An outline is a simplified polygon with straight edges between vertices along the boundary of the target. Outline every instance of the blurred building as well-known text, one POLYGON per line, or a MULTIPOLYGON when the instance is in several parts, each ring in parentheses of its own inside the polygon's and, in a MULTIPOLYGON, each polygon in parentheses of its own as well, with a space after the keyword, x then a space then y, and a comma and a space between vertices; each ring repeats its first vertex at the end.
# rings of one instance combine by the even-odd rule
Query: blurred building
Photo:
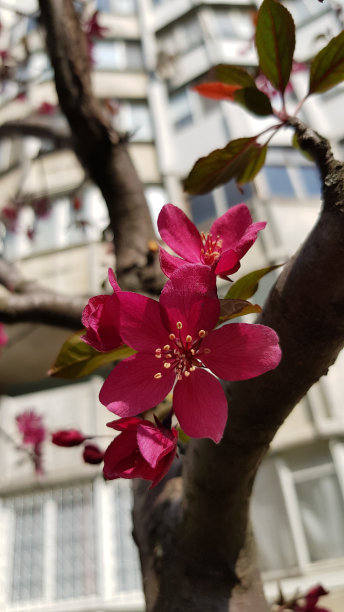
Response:
MULTIPOLYGON (((99 23, 107 30, 92 46, 94 90, 112 115, 114 127, 130 134, 129 149, 143 182, 154 222, 162 205, 169 201, 185 209, 198 226, 206 231, 213 219, 244 199, 250 207, 255 220, 268 220, 268 226, 244 260, 242 272, 284 261, 296 250, 317 217, 320 204, 320 184, 315 167, 291 147, 291 134, 284 130, 274 138, 263 170, 241 195, 232 181, 204 196, 186 197, 180 183, 197 159, 235 138, 258 133, 271 124, 270 120, 257 119, 232 104, 201 98, 191 87, 204 79, 213 65, 224 63, 252 67, 256 65, 252 20, 257 5, 243 0, 99 0, 89 3, 90 14, 99 9, 99 23)), ((108 411, 98 402, 99 375, 70 385, 44 376, 69 331, 23 323, 8 328, 10 340, 0 360, 1 409, 0 608, 5 612, 67 612, 134 611, 143 609, 137 554, 130 537, 130 494, 127 481, 104 483, 99 467, 83 464, 80 449, 59 449, 46 442, 44 450, 45 475, 37 479, 25 455, 14 448, 9 438, 19 441, 14 416, 30 408, 42 415, 49 430, 76 427, 87 433, 107 434, 108 411)), ((333 369, 311 389, 280 430, 258 476, 253 504, 253 518, 267 595, 273 600, 281 583, 284 593, 303 592, 318 582, 331 591, 325 605, 335 612, 344 608, 344 417, 342 408, 344 359, 340 357, 333 369)), ((108 265, 113 265, 113 255, 106 240, 107 212, 99 191, 85 179, 84 173, 71 149, 54 150, 47 139, 3 134, 0 127, 0 208, 13 207, 11 201, 24 197, 28 200, 11 230, 8 216, 2 214, 3 255, 16 262, 27 278, 39 278, 47 287, 88 296, 104 292, 108 265), (32 203, 41 214, 33 216, 32 203)), ((65 122, 58 110, 52 72, 37 19, 1 9, 2 27, 0 49, 9 49, 10 57, 2 57, 2 67, 11 75, 11 53, 20 63, 20 81, 2 78, 0 96, 0 123, 29 117, 41 122, 46 116, 63 130, 65 122)), ((341 6, 308 0, 290 0, 287 4, 298 27, 297 58, 301 65, 342 28, 341 6)), ((341 155, 344 133, 342 117, 344 86, 339 86, 306 102, 301 117, 331 140, 336 154, 341 155)), ((300 66, 293 73, 287 103, 294 108, 306 93, 306 71, 300 66)), ((32 15, 36 2, 5 1, 32 15)), ((261 303, 274 279, 266 277, 255 299, 261 303)))

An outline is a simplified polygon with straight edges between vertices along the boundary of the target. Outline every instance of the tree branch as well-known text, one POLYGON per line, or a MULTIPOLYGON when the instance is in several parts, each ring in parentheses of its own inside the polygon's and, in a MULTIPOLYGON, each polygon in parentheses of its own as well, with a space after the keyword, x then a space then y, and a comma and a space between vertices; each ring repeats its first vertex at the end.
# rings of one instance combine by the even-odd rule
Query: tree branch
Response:
POLYGON ((193 440, 189 443, 183 466, 183 491, 178 484, 179 496, 178 503, 168 491, 169 481, 153 501, 151 491, 136 491, 134 512, 135 534, 143 555, 144 581, 147 589, 148 612, 175 612, 186 608, 190 612, 227 612, 232 590, 231 611, 266 610, 266 604, 260 598, 254 559, 248 528, 249 501, 256 472, 276 432, 295 405, 321 376, 325 375, 344 344, 344 285, 342 280, 344 265, 344 175, 343 164, 333 159, 327 142, 298 125, 296 129, 315 157, 323 182, 324 205, 318 222, 297 255, 285 268, 272 290, 259 321, 275 329, 279 335, 283 356, 278 368, 260 377, 239 383, 225 384, 229 407, 229 420, 223 439, 218 446, 208 440, 193 440), (252 594, 238 607, 237 602, 243 592, 252 594), (169 508, 169 519, 165 520, 169 508))
POLYGON ((60 149, 65 148, 71 148, 72 146, 71 136, 69 130, 65 127, 58 127, 49 118, 49 121, 41 119, 28 117, 29 118, 13 121, 7 121, 0 126, 0 139, 15 136, 34 136, 43 139, 48 139, 52 140, 56 147, 60 149))
POLYGON ((47 34, 47 46, 55 73, 55 82, 60 105, 70 125, 75 151, 92 180, 99 186, 108 208, 115 243, 117 273, 123 287, 155 292, 162 288, 162 277, 158 264, 157 256, 150 251, 149 244, 154 238, 154 232, 142 185, 130 158, 125 144, 118 133, 112 129, 109 118, 104 113, 98 101, 92 93, 87 45, 71 0, 40 0, 41 15, 47 34))
POLYGON ((16 267, 0 257, 0 282, 8 291, 0 293, 0 320, 5 323, 33 322, 77 330, 82 328, 81 317, 82 311, 88 299, 85 298, 64 295, 46 288, 35 281, 29 281, 24 278, 16 267))

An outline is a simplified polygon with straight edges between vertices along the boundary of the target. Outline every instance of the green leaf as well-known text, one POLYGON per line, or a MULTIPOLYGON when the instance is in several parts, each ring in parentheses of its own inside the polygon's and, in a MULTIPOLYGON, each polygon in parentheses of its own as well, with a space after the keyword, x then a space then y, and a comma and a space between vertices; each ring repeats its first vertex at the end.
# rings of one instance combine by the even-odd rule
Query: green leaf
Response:
POLYGON ((220 64, 215 67, 216 78, 223 83, 230 85, 237 85, 243 87, 255 87, 255 82, 252 76, 243 68, 224 64, 220 64))
POLYGON ((264 0, 259 10, 258 15, 255 40, 259 59, 259 64, 262 71, 279 92, 283 93, 289 81, 292 65, 293 56, 295 47, 295 25, 292 17, 288 10, 281 4, 275 0, 264 0))
POLYGON ((266 275, 272 271, 284 265, 284 263, 267 267, 262 269, 256 270, 248 274, 241 278, 232 285, 226 295, 224 299, 237 299, 246 300, 250 298, 258 289, 259 281, 266 275))
POLYGON ((247 110, 259 116, 266 116, 274 113, 268 96, 255 87, 246 87, 235 91, 234 94, 234 101, 241 105, 247 110))
POLYGON ((266 156, 267 150, 267 145, 260 145, 255 142, 253 147, 249 149, 245 158, 245 164, 242 165, 241 171, 238 171, 236 175, 236 182, 239 184, 244 184, 248 182, 253 180, 260 170, 264 164, 266 156))
POLYGON ((86 333, 84 329, 70 336, 62 347, 58 355, 54 364, 48 373, 51 376, 64 378, 72 380, 88 375, 100 367, 105 365, 111 362, 123 359, 137 352, 124 344, 112 351, 104 353, 96 350, 81 340, 81 336, 86 333))
POLYGON ((242 138, 231 141, 222 149, 218 149, 210 153, 208 156, 200 158, 193 167, 189 175, 184 182, 184 189, 189 193, 193 195, 204 194, 236 177, 237 183, 243 183, 251 180, 251 176, 256 174, 255 167, 259 166, 258 171, 264 162, 261 158, 263 147, 255 142, 256 137, 242 138))
POLYGON ((257 304, 253 304, 245 300, 239 299, 220 299, 220 304, 221 308, 219 320, 219 323, 241 316, 248 314, 255 313, 259 313, 262 311, 261 307, 257 304))
POLYGON ((310 79, 309 90, 307 95, 324 92, 333 87, 344 80, 344 30, 339 35, 333 38, 314 58, 311 63, 310 70, 310 79))

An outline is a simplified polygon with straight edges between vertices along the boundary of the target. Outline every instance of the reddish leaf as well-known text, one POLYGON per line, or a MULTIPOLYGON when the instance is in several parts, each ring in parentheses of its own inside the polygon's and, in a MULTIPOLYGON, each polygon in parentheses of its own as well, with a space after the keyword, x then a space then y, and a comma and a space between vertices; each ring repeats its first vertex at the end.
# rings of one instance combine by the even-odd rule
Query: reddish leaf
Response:
POLYGON ((207 193, 216 187, 227 182, 233 178, 237 178, 238 182, 243 182, 242 178, 245 174, 246 166, 250 156, 250 152, 253 148, 260 147, 255 141, 256 137, 250 138, 241 138, 229 142, 225 148, 215 150, 205 157, 200 158, 193 167, 189 175, 184 182, 184 189, 189 193, 194 195, 207 193))
POLYGON ((220 82, 210 82, 208 83, 204 83, 193 87, 192 89, 196 91, 201 95, 213 99, 220 100, 225 99, 230 100, 234 100, 234 93, 241 87, 237 85, 227 85, 220 82))
POLYGON ((283 93, 289 81, 292 65, 293 55, 295 47, 295 25, 292 17, 288 10, 281 4, 275 0, 264 0, 259 10, 257 24, 255 41, 259 58, 259 64, 262 71, 276 88, 279 92, 283 93))
POLYGON ((274 113, 269 99, 267 95, 261 91, 256 87, 245 87, 237 90, 234 94, 234 101, 241 105, 248 111, 260 116, 266 116, 274 113))
POLYGON ((223 64, 219 64, 215 69, 216 78, 223 83, 230 85, 237 85, 243 87, 254 87, 255 83, 253 78, 244 68, 223 64))
POLYGON ((324 92, 333 87, 344 80, 344 30, 340 34, 332 39, 325 48, 324 48, 316 55, 311 64, 310 71, 310 81, 308 95, 315 93, 319 93, 324 92))

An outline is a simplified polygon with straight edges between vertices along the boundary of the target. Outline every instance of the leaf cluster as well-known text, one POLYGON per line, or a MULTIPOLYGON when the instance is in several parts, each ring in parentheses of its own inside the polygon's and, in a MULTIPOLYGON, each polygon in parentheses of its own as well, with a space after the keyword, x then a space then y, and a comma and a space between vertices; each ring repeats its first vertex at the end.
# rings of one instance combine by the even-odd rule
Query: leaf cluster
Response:
MULTIPOLYGON (((194 88, 199 94, 213 99, 230 101, 240 105, 248 112, 260 117, 270 117, 277 118, 278 122, 255 136, 239 138, 231 141, 223 148, 217 149, 196 162, 184 183, 185 190, 192 195, 198 195, 206 193, 234 178, 238 186, 253 180, 264 164, 268 145, 273 135, 283 127, 289 126, 290 117, 295 116, 309 96, 325 92, 344 80, 344 31, 332 39, 313 59, 310 64, 308 81, 308 91, 294 115, 289 114, 286 107, 285 94, 293 71, 295 44, 295 24, 289 11, 276 0, 264 0, 258 12, 256 22, 255 42, 258 58, 258 74, 262 75, 281 102, 283 107, 279 109, 273 107, 273 96, 258 88, 255 79, 249 71, 242 67, 221 64, 215 67, 216 81, 199 85, 194 88), (266 141, 262 144, 257 141, 266 135, 266 141)), ((299 148, 295 138, 292 145, 299 148)))

